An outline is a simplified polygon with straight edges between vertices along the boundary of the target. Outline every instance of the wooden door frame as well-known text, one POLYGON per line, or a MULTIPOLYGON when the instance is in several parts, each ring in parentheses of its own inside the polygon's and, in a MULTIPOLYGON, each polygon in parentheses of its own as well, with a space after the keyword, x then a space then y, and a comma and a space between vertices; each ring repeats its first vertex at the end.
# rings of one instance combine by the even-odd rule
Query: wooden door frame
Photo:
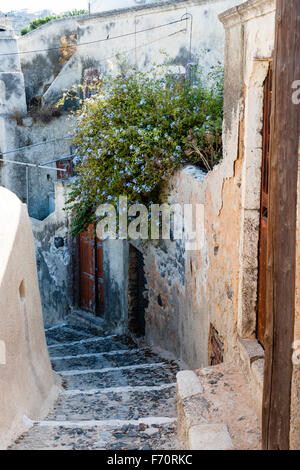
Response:
POLYGON ((273 76, 273 95, 270 152, 271 157, 270 174, 268 248, 267 267, 267 319, 263 405, 262 435, 263 441, 263 449, 286 450, 290 447, 291 391, 293 367, 292 362, 292 345, 294 338, 295 306, 296 239, 296 219, 299 133, 300 128, 299 107, 292 103, 293 82, 300 79, 300 0, 277 0, 273 76))
POLYGON ((257 338, 263 347, 265 342, 264 337, 266 325, 266 307, 265 303, 266 297, 266 260, 267 252, 266 248, 267 240, 267 234, 269 221, 268 212, 269 211, 268 202, 269 194, 268 189, 270 158, 270 130, 271 122, 270 115, 272 107, 272 61, 270 61, 266 78, 264 82, 263 117, 263 127, 262 132, 263 136, 262 155, 261 182, 260 209, 259 239, 258 268, 258 303, 257 310, 256 333, 257 338))

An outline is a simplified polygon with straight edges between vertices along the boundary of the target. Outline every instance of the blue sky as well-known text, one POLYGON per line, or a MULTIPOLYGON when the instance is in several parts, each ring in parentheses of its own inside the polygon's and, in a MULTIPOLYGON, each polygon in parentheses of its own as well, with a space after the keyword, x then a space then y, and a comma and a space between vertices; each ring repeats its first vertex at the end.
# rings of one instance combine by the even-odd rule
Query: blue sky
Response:
POLYGON ((12 0, 6 1, 0 0, 0 11, 7 12, 6 11, 27 9, 31 11, 39 11, 45 9, 53 10, 55 12, 59 12, 71 10, 76 9, 87 9, 88 0, 24 0, 12 0))

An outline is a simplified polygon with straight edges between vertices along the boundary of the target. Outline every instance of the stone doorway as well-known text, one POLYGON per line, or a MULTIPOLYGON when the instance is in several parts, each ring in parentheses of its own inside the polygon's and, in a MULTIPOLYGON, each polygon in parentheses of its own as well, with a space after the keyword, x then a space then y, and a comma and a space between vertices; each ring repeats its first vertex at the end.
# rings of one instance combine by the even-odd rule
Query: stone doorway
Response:
POLYGON ((148 305, 148 293, 146 287, 145 267, 143 254, 138 249, 131 245, 129 247, 129 262, 128 285, 128 325, 130 332, 138 336, 145 336, 145 312, 148 305))

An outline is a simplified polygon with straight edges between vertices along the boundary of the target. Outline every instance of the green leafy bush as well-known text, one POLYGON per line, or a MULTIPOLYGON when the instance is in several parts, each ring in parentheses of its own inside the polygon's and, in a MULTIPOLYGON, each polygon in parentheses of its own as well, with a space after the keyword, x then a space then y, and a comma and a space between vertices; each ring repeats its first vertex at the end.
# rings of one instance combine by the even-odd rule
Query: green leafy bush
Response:
POLYGON ((162 78, 156 73, 150 76, 141 72, 127 71, 115 77, 107 76, 98 85, 98 90, 95 95, 83 102, 82 107, 77 113, 77 124, 74 142, 77 149, 74 161, 76 165, 76 176, 71 191, 68 207, 73 213, 73 234, 83 230, 87 225, 95 220, 95 211, 98 205, 109 202, 117 207, 119 195, 127 195, 129 203, 141 203, 147 206, 154 202, 160 202, 161 189, 177 169, 188 163, 196 164, 208 172, 221 158, 222 154, 223 73, 219 66, 212 70, 208 82, 204 80, 201 70, 190 65, 189 78, 183 82, 180 76, 162 78))
POLYGON ((51 15, 44 17, 35 19, 31 21, 28 27, 24 27, 21 31, 21 35, 24 35, 31 31, 32 31, 45 24, 51 21, 65 17, 82 15, 87 14, 87 10, 74 10, 62 15, 51 15))
POLYGON ((28 27, 24 27, 23 29, 22 27, 21 34, 22 36, 25 35, 30 31, 28 27))

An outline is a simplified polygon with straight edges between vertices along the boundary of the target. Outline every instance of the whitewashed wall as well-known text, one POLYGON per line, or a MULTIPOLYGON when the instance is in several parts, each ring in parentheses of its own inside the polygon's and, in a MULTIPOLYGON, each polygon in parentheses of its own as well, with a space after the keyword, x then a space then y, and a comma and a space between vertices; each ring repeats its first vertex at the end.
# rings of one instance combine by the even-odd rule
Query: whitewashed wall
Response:
POLYGON ((21 55, 22 68, 25 78, 27 96, 39 94, 44 96, 44 101, 51 102, 57 100, 62 90, 82 81, 86 68, 97 67, 100 72, 117 71, 118 54, 130 64, 144 70, 149 70, 154 63, 163 63, 168 55, 177 65, 186 65, 191 59, 191 55, 201 55, 204 68, 219 61, 223 62, 224 42, 224 32, 217 14, 241 2, 237 0, 210 0, 202 1, 192 0, 174 1, 163 4, 147 5, 111 12, 99 13, 94 15, 68 18, 49 23, 19 39, 19 47, 21 52, 36 50, 40 52, 21 55), (79 46, 71 59, 62 67, 59 63, 59 50, 41 52, 41 49, 53 48, 61 46, 61 37, 76 33, 78 42, 86 45, 79 46), (161 26, 181 20, 188 13, 188 20, 165 26, 161 26), (145 29, 149 31, 139 32, 145 29))
POLYGON ((0 187, 0 339, 2 353, 0 363, 0 450, 4 449, 26 430, 29 420, 24 420, 24 416, 32 420, 43 419, 49 412, 60 390, 60 380, 52 370, 47 348, 43 324, 41 303, 39 293, 32 232, 26 207, 16 196, 6 189, 0 187))
POLYGON ((158 3, 164 3, 169 0, 89 0, 90 9, 89 9, 91 13, 103 12, 106 11, 131 7, 151 4, 158 3))

